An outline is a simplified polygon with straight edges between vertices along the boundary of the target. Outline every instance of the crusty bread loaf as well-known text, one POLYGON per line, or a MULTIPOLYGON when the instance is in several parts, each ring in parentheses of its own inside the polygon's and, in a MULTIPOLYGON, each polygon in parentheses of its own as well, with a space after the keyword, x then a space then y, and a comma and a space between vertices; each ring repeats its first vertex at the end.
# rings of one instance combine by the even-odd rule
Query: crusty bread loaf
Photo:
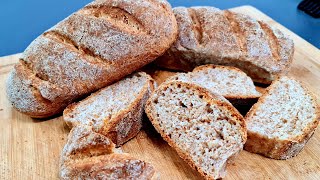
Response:
POLYGON ((154 83, 152 78, 144 72, 140 72, 129 76, 124 79, 102 89, 83 100, 77 103, 74 103, 70 105, 64 110, 63 115, 64 120, 71 128, 79 124, 83 124, 93 126, 94 131, 102 134, 108 137, 118 146, 119 146, 137 135, 141 128, 144 108, 146 102, 154 88, 154 83))
POLYGON ((252 78, 256 82, 270 84, 272 80, 281 74, 285 74, 289 68, 293 58, 294 46, 293 42, 279 30, 271 27, 262 21, 258 21, 248 16, 226 10, 222 11, 213 7, 194 7, 188 8, 182 7, 178 7, 173 9, 177 20, 179 34, 177 40, 165 54, 156 61, 158 65, 168 68, 187 71, 191 70, 196 66, 203 64, 211 64, 235 66, 242 70, 252 78))
POLYGON ((284 76, 273 82, 266 92, 251 109, 245 118, 246 120, 248 131, 248 139, 245 145, 245 150, 255 153, 261 154, 267 157, 277 159, 287 159, 297 155, 302 150, 304 146, 313 134, 318 124, 320 116, 320 112, 314 97, 306 88, 306 87, 295 79, 284 76))
POLYGON ((177 26, 176 21, 169 3, 164 0, 96 0, 68 17, 41 35, 30 44, 23 54, 19 62, 14 68, 10 74, 7 83, 7 92, 9 100, 16 109, 32 117, 42 118, 50 116, 60 112, 70 103, 85 95, 108 85, 122 78, 155 59, 162 54, 169 48, 176 38, 177 34, 177 26))
POLYGON ((208 90, 194 84, 174 81, 163 84, 156 89, 149 99, 145 108, 147 115, 155 128, 161 135, 178 153, 189 165, 199 171, 206 179, 215 179, 225 177, 225 172, 226 164, 241 151, 246 140, 246 131, 245 122, 243 118, 239 113, 223 96, 213 93, 208 90))
POLYGON ((172 81, 172 80, 192 83, 196 84, 213 92, 221 95, 230 101, 234 106, 243 105, 254 104, 261 95, 255 88, 254 84, 250 77, 249 77, 243 72, 237 68, 229 66, 221 66, 215 65, 209 64, 211 65, 203 65, 196 68, 191 72, 187 73, 180 73, 176 75, 169 78, 168 81, 172 81))
POLYGON ((61 154, 60 161, 60 178, 65 180, 69 179, 73 180, 78 179, 145 179, 152 179, 155 173, 155 171, 151 164, 145 162, 132 157, 124 153, 115 153, 114 144, 106 137, 93 131, 90 126, 79 125, 73 128, 70 133, 66 144, 61 154))

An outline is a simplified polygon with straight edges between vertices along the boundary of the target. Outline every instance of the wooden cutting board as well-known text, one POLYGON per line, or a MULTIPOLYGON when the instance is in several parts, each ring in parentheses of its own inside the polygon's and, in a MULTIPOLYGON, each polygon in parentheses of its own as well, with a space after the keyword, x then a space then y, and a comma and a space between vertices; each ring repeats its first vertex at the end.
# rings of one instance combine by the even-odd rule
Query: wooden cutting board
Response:
MULTIPOLYGON (((10 56, 0 58, 0 164, 0 179, 58 179, 58 164, 60 152, 64 145, 69 130, 64 124, 61 117, 44 120, 39 120, 33 119, 14 110, 9 103, 5 96, 5 82, 9 72, 18 60, 19 54, 10 56)), ((320 130, 317 130, 302 152, 298 156, 288 160, 274 160, 244 151, 243 150, 234 162, 227 167, 228 173, 225 179, 320 179, 320 130)), ((138 158, 151 162, 159 172, 161 179, 202 179, 197 172, 189 167, 176 153, 155 131, 151 126, 146 126, 144 130, 140 132, 138 136, 127 143, 122 147, 123 151, 129 153, 138 158)), ((290 74, 300 80, 304 81, 316 93, 319 103, 320 85, 320 51, 301 38, 274 21, 253 7, 247 6, 243 6, 233 9, 234 11, 250 15, 258 19, 263 20, 287 33, 294 40, 296 49, 294 56, 294 62, 290 74)))

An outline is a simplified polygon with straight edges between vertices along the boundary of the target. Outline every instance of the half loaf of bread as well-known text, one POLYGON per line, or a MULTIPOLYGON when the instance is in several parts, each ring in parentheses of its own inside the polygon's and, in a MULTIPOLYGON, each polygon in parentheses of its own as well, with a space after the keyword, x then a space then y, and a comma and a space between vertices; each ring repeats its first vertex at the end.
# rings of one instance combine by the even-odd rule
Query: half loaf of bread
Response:
POLYGON ((272 83, 270 87, 268 87, 266 92, 252 108, 246 116, 246 120, 248 131, 248 139, 245 145, 245 150, 255 153, 261 154, 267 157, 277 159, 287 159, 297 155, 303 148, 314 132, 318 124, 320 116, 320 112, 313 95, 306 88, 303 84, 292 78, 284 76, 272 83))
POLYGON ((137 135, 142 126, 142 118, 145 104, 154 87, 152 78, 144 72, 139 72, 125 78, 122 80, 117 82, 94 93, 80 102, 71 104, 64 110, 63 115, 64 120, 67 124, 71 128, 77 125, 82 124, 92 126, 94 131, 103 134, 109 138, 118 146, 119 146, 137 135))
POLYGON ((106 137, 93 131, 90 126, 80 125, 73 128, 70 133, 66 144, 61 154, 60 163, 60 179, 66 180, 73 179, 122 179, 120 180, 129 179, 141 179, 145 180, 154 178, 155 171, 151 164, 145 162, 132 157, 125 153, 117 153, 112 142, 106 137))
POLYGON ((257 101, 257 100, 261 95, 256 89, 250 77, 249 77, 243 72, 237 68, 229 66, 207 65, 203 65, 196 68, 191 72, 187 73, 180 73, 176 75, 169 78, 168 81, 173 81, 171 80, 193 83, 205 88, 213 92, 221 95, 230 101, 234 105, 238 106, 239 105, 243 105, 252 104, 257 101))
POLYGON ((178 152, 179 156, 185 160, 189 165, 199 171, 206 179, 215 179, 225 177, 225 172, 226 164, 241 151, 246 140, 246 131, 244 119, 240 114, 223 96, 213 93, 208 90, 194 84, 174 81, 163 84, 152 94, 147 103, 146 108, 147 115, 155 128, 168 143, 178 152))
POLYGON ((48 117, 61 112, 69 104, 77 99, 117 81, 143 66, 149 63, 162 54, 168 49, 175 40, 177 35, 177 26, 175 18, 170 5, 166 0, 96 0, 71 15, 35 39, 27 48, 24 52, 19 62, 11 72, 7 81, 7 87, 6 89, 9 100, 16 109, 32 117, 41 118, 48 117))
POLYGON ((287 73, 293 58, 294 46, 293 41, 279 30, 271 27, 265 23, 243 14, 236 13, 226 10, 223 11, 213 7, 192 7, 188 8, 182 7, 178 7, 173 9, 178 25, 178 39, 164 55, 158 59, 157 64, 163 67, 179 70, 190 71, 196 66, 204 64, 212 64, 234 66, 240 69, 250 76, 256 82, 269 84, 279 75, 287 73))

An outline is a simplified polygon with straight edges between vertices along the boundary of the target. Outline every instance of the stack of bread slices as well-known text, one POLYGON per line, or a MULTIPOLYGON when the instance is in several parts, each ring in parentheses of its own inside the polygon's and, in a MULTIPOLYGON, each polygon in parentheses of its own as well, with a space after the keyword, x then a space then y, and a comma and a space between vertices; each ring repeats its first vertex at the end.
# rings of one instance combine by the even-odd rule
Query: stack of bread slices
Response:
POLYGON ((294 51, 293 41, 279 30, 249 16, 211 7, 171 8, 170 4, 164 0, 96 0, 73 14, 44 33, 32 42, 10 74, 7 83, 7 92, 8 98, 14 107, 21 112, 36 118, 44 118, 63 112, 64 121, 71 129, 67 142, 61 154, 60 167, 60 179, 158 179, 157 174, 151 164, 135 158, 115 148, 120 146, 136 136, 142 127, 144 111, 154 127, 182 159, 207 179, 217 179, 225 177, 227 164, 237 156, 242 149, 274 159, 287 159, 297 155, 311 137, 317 127, 320 115, 316 99, 304 84, 286 75, 290 69, 294 51), (143 72, 141 68, 153 61, 157 68, 143 72), (262 85, 267 88, 257 88, 254 83, 262 85), (248 107, 250 111, 242 111, 248 107), (176 71, 164 70, 159 67, 176 71))

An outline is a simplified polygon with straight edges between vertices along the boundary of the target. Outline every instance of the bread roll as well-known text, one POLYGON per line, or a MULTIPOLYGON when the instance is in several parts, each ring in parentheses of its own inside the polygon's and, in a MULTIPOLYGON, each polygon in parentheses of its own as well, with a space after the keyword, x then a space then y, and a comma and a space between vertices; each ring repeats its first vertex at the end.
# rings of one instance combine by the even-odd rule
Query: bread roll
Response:
POLYGON ((271 27, 265 23, 254 19, 246 15, 236 13, 226 10, 223 11, 213 7, 193 7, 189 8, 181 7, 174 8, 174 13, 177 20, 179 32, 178 39, 165 54, 156 61, 158 65, 171 69, 190 71, 196 66, 204 64, 210 64, 234 66, 240 69, 250 76, 254 81, 265 84, 269 84, 279 75, 287 73, 293 58, 294 46, 293 41, 290 39, 279 30, 271 27))
POLYGON ((7 81, 7 94, 10 101, 16 109, 32 117, 42 118, 51 116, 60 112, 71 102, 122 78, 148 63, 164 53, 169 48, 176 38, 177 34, 177 26, 176 21, 169 3, 164 0, 96 0, 68 17, 35 39, 27 48, 20 59, 20 61, 11 72, 7 81))

